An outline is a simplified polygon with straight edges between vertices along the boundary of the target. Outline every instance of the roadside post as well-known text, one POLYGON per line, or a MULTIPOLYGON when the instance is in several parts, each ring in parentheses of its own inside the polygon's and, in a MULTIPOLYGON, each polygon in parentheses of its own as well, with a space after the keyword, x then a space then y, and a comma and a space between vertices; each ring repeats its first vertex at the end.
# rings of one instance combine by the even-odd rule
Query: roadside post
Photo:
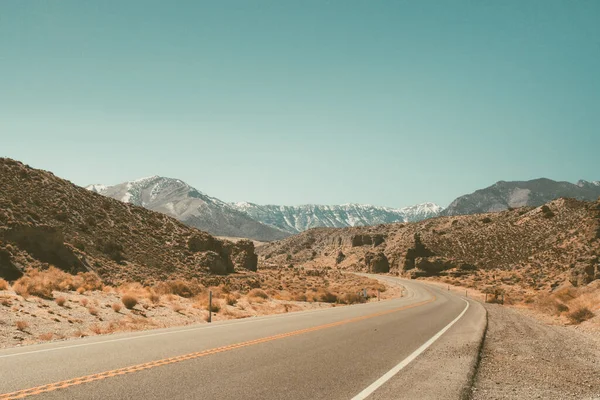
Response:
POLYGON ((209 291, 209 295, 208 310, 209 312, 208 321, 206 322, 211 323, 212 321, 212 291, 209 291))
POLYGON ((378 294, 377 292, 378 296, 376 297, 378 297, 378 301, 380 301, 380 291, 378 288, 378 294))

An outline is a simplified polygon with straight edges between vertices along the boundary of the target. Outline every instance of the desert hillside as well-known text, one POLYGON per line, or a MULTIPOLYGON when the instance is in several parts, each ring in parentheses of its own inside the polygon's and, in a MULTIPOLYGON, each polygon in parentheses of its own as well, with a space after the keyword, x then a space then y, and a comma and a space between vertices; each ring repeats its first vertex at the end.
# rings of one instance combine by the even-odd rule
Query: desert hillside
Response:
POLYGON ((258 248, 262 261, 266 267, 283 263, 311 266, 328 266, 357 271, 389 272, 412 277, 443 276, 458 283, 467 283, 479 288, 503 284, 533 290, 550 289, 567 282, 575 286, 585 285, 600 277, 599 261, 600 251, 600 201, 588 202, 561 198, 536 208, 526 207, 495 213, 435 218, 415 223, 403 223, 360 228, 334 229, 316 229, 258 248))
POLYGON ((106 283, 114 284, 126 281, 136 281, 147 284, 168 279, 202 279, 214 275, 223 275, 233 272, 236 268, 256 270, 256 257, 253 243, 249 241, 230 242, 217 239, 206 233, 187 226, 171 217, 96 194, 61 179, 48 172, 34 169, 14 160, 3 158, 0 162, 0 278, 14 280, 20 277, 27 268, 55 266, 69 273, 94 272, 106 283))

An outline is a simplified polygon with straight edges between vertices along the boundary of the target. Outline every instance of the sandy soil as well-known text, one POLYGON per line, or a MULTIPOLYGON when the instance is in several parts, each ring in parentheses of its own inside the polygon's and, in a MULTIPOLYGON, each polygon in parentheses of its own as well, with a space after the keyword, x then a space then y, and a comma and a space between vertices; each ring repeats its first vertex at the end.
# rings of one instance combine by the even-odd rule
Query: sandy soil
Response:
POLYGON ((600 344, 590 336, 563 326, 549 326, 516 310, 493 304, 485 304, 488 314, 488 330, 485 341, 480 365, 473 392, 472 399, 596 399, 600 398, 600 344))

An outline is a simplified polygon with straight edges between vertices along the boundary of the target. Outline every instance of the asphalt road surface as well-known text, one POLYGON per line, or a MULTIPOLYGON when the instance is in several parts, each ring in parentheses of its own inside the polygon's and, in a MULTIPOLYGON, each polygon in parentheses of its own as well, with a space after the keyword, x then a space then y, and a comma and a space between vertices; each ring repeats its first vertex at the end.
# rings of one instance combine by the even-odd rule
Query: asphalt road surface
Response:
POLYGON ((400 283, 407 289, 403 298, 358 305, 157 330, 101 336, 0 350, 0 400, 16 398, 62 399, 259 399, 460 399, 470 384, 486 320, 485 309, 478 303, 421 283, 389 277, 379 278, 400 283))

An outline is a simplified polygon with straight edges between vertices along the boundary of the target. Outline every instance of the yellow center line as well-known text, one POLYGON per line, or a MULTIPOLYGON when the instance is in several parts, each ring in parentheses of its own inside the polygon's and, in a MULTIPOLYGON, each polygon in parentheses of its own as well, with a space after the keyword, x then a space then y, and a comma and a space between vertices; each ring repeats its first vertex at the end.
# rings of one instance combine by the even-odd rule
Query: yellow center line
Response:
POLYGON ((303 334, 339 326, 393 313, 427 304, 435 301, 436 297, 434 295, 431 299, 394 309, 331 323, 280 334, 210 349, 178 356, 153 361, 117 369, 71 379, 43 385, 27 389, 20 390, 9 393, 0 394, 0 400, 20 399, 53 391, 100 380, 141 371, 157 367, 176 363, 232 350, 303 334))

